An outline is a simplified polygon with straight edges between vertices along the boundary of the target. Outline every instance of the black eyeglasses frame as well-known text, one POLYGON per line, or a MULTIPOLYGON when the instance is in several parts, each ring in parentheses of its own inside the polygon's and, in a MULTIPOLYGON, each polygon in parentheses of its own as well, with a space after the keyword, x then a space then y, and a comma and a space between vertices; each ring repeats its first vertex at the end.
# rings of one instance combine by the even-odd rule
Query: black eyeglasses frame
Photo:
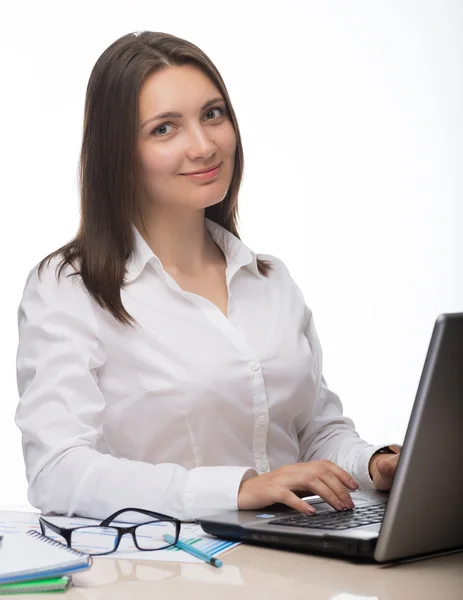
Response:
POLYGON ((153 551, 166 549, 175 545, 179 539, 181 527, 181 521, 173 517, 145 509, 135 508, 124 508, 117 511, 103 520, 100 524, 72 527, 61 527, 49 521, 41 516, 39 516, 39 522, 42 534, 47 538, 45 525, 59 535, 66 541, 68 547, 72 548, 71 541, 73 531, 80 529, 91 527, 110 527, 117 530, 118 535, 113 549, 105 552, 97 553, 92 553, 92 556, 98 556, 110 554, 114 552, 118 549, 122 537, 126 534, 131 534, 134 544, 139 551, 153 551), (165 521, 175 524, 175 535, 174 542, 166 545, 160 548, 151 549, 141 548, 138 544, 135 531, 138 527, 143 526, 156 521, 165 521), (111 522, 124 512, 137 512, 153 518, 152 521, 145 522, 123 527, 111 525, 111 522))

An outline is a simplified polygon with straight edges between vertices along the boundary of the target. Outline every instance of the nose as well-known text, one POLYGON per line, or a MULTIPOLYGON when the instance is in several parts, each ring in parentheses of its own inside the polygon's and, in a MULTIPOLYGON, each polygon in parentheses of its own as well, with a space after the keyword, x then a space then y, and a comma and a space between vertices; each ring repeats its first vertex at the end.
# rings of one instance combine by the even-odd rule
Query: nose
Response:
POLYGON ((187 156, 192 161, 199 158, 208 158, 213 155, 217 148, 216 144, 210 138, 207 132, 200 126, 195 126, 190 132, 188 138, 188 149, 187 156))

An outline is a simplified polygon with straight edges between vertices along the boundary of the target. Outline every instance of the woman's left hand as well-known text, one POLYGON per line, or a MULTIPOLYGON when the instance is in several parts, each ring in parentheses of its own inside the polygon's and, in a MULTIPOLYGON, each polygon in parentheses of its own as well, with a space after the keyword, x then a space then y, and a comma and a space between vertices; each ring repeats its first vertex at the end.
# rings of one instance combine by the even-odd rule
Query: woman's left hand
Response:
POLYGON ((384 491, 388 491, 391 489, 400 456, 401 446, 395 445, 391 445, 390 447, 396 454, 377 454, 372 456, 369 463, 369 472, 375 486, 378 490, 384 491))

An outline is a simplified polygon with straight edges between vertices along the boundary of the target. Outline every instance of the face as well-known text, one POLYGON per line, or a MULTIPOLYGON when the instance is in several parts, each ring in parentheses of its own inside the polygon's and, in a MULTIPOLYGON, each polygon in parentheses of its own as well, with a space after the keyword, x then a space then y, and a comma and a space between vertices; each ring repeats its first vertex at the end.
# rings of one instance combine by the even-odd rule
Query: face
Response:
POLYGON ((227 114, 225 101, 218 89, 199 68, 189 65, 177 67, 170 67, 149 76, 143 84, 139 98, 139 116, 138 155, 141 167, 142 186, 148 206, 172 209, 200 210, 223 201, 232 178, 236 145, 236 138, 232 123, 227 114), (211 177, 195 177, 187 174, 220 165, 219 170, 211 177), (170 116, 158 116, 166 112, 178 113, 170 116))

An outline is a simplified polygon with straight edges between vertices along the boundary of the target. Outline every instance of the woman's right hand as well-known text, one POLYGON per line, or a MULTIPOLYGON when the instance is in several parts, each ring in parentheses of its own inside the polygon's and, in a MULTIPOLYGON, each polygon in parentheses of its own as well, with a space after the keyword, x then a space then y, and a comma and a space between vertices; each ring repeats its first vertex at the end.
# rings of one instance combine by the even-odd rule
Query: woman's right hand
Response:
POLYGON ((296 495, 295 491, 307 495, 316 494, 337 510, 352 509, 354 506, 348 490, 357 490, 358 485, 347 472, 329 460, 317 460, 308 462, 282 466, 274 470, 249 478, 241 483, 238 494, 238 509, 243 510, 258 510, 277 502, 285 504, 298 511, 313 515, 317 511, 296 495))

